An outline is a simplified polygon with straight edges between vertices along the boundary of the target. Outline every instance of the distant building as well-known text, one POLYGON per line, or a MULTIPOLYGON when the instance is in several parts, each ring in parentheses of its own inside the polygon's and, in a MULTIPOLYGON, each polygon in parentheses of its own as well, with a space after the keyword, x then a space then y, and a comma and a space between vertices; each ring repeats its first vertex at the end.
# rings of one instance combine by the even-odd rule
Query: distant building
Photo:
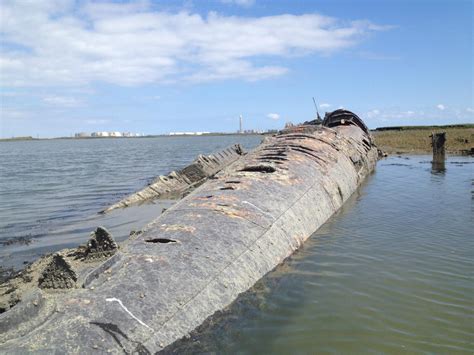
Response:
POLYGON ((210 134, 210 132, 170 132, 169 135, 172 136, 190 135, 201 135, 210 134))
POLYGON ((109 137, 109 133, 107 132, 93 132, 91 136, 94 137, 109 137))
POLYGON ((91 135, 90 133, 84 132, 78 132, 80 133, 75 133, 75 138, 81 138, 90 137, 91 135))
POLYGON ((76 138, 83 137, 137 137, 142 136, 142 134, 129 132, 123 132, 113 131, 109 132, 103 131, 101 132, 97 132, 87 133, 83 132, 74 134, 76 138))

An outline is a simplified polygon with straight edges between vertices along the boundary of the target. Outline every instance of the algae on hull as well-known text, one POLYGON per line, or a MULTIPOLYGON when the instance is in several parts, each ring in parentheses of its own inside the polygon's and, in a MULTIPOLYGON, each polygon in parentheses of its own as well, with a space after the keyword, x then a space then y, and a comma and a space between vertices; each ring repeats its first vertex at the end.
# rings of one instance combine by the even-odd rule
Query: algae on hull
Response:
MULTIPOLYGON (((53 254, 43 256, 38 260, 32 263, 13 277, 0 284, 0 314, 4 313, 24 299, 28 298, 28 294, 35 293, 39 289, 56 291, 76 288, 81 287, 89 274, 101 264, 115 254, 118 250, 118 246, 108 231, 102 227, 98 227, 96 231, 92 232, 89 240, 86 244, 73 249, 65 249, 53 254)), ((8 319, 8 315, 0 316, 0 322, 4 321, 8 319)), ((3 339, 3 333, 0 337, 0 343, 3 339)))

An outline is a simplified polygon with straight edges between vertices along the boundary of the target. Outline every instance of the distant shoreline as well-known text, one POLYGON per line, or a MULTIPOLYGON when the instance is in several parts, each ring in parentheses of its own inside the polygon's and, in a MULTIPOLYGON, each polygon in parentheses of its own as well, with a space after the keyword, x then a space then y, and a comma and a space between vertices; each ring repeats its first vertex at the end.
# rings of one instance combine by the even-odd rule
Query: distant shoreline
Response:
POLYGON ((274 134, 272 133, 209 133, 207 134, 194 135, 192 134, 181 134, 183 135, 176 134, 172 135, 166 134, 148 135, 131 137, 121 136, 112 137, 108 136, 95 137, 91 136, 83 137, 63 137, 41 138, 35 138, 30 136, 18 137, 4 138, 0 138, 0 142, 25 141, 31 141, 54 140, 64 139, 75 140, 100 139, 142 139, 146 138, 169 137, 169 138, 176 137, 195 137, 218 136, 250 136, 259 135, 274 134))
MULTIPOLYGON (((446 150, 448 154, 455 154, 470 155, 474 149, 474 124, 450 124, 446 125, 406 126, 380 127, 370 131, 371 132, 378 147, 383 151, 389 154, 429 154, 432 152, 430 134, 433 132, 445 131, 447 135, 446 150)), ((65 137, 47 138, 17 137, 0 139, 0 142, 29 141, 56 140, 63 139, 79 140, 90 139, 141 139, 163 137, 171 138, 178 137, 195 137, 218 136, 248 136, 272 134, 274 133, 205 133, 207 134, 195 135, 186 134, 180 135, 171 135, 167 134, 151 135, 136 137, 65 137)))
POLYGON ((24 141, 41 140, 38 138, 34 138, 30 136, 26 136, 22 137, 18 137, 4 138, 0 138, 0 141, 24 141))

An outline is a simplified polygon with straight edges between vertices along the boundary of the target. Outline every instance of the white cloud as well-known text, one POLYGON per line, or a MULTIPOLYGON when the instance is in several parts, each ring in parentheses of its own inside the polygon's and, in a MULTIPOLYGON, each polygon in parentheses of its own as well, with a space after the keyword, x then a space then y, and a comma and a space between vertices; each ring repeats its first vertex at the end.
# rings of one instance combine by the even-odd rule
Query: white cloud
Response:
POLYGON ((385 30, 384 26, 378 26, 366 21, 348 21, 316 14, 291 15, 287 14, 261 17, 224 16, 211 12, 206 16, 185 12, 173 13, 155 11, 148 1, 116 3, 99 3, 52 0, 41 2, 1 2, 0 9, 2 52, 0 56, 0 68, 3 86, 28 86, 63 85, 76 86, 97 82, 103 82, 122 85, 138 85, 150 83, 195 82, 229 79, 260 80, 285 74, 289 70, 282 64, 275 65, 273 61, 297 55, 330 54, 354 46, 373 31, 385 30))
POLYGON ((438 107, 436 108, 442 111, 444 111, 446 109, 445 105, 441 104, 439 104, 435 107, 438 107))
POLYGON ((52 96, 46 96, 48 97, 43 97, 42 100, 45 104, 52 106, 63 107, 71 108, 72 107, 77 107, 81 105, 81 101, 77 100, 77 99, 72 97, 52 96))
POLYGON ((366 113, 366 117, 369 119, 373 119, 385 122, 385 121, 396 120, 411 119, 425 115, 423 111, 416 112, 412 110, 402 111, 398 109, 387 108, 382 110, 376 109, 372 110, 366 113))
POLYGON ((368 112, 367 111, 366 117, 370 119, 375 118, 380 115, 380 111, 378 109, 374 109, 372 110, 368 112))
POLYGON ((328 108, 332 105, 327 103, 326 103, 322 103, 318 106, 321 108, 328 108))
POLYGON ((255 4, 255 0, 220 0, 222 3, 227 4, 233 4, 245 7, 249 7, 255 4))
POLYGON ((474 109, 472 108, 466 108, 466 111, 470 113, 474 113, 474 109))
POLYGON ((29 116, 29 112, 25 111, 7 108, 1 107, 0 105, 0 119, 1 117, 0 123, 2 123, 2 120, 11 120, 27 118, 29 116))
POLYGON ((111 16, 126 15, 130 13, 136 13, 145 12, 149 9, 151 5, 149 1, 139 0, 138 1, 125 3, 101 2, 86 2, 82 9, 83 13, 88 15, 92 18, 100 18, 106 16, 111 16))
POLYGON ((276 113, 269 113, 268 115, 267 113, 267 118, 274 120, 278 120, 280 119, 280 115, 276 113))
POLYGON ((0 96, 3 97, 16 97, 21 96, 21 94, 17 92, 0 92, 0 96))
POLYGON ((390 122, 391 125, 407 125, 430 124, 436 124, 461 123, 472 118, 472 115, 466 110, 453 107, 445 107, 445 111, 441 111, 434 105, 428 107, 424 106, 409 110, 402 109, 399 107, 386 107, 369 111, 362 118, 367 119, 368 123, 376 124, 382 122, 390 122))

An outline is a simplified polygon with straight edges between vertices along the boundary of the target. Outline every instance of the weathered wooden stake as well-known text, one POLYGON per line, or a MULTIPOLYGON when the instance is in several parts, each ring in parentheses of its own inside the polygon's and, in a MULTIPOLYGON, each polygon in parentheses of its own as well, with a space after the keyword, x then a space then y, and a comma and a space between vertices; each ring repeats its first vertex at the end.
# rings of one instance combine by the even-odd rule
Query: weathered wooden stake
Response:
POLYGON ((433 161, 444 161, 445 159, 445 148, 446 136, 446 132, 441 132, 443 133, 433 133, 429 136, 433 139, 432 140, 431 144, 433 149, 433 161))
POLYGON ((429 136, 433 139, 431 143, 433 149, 433 153, 432 168, 438 171, 445 171, 445 148, 446 136, 446 132, 442 132, 440 133, 433 133, 429 136))

